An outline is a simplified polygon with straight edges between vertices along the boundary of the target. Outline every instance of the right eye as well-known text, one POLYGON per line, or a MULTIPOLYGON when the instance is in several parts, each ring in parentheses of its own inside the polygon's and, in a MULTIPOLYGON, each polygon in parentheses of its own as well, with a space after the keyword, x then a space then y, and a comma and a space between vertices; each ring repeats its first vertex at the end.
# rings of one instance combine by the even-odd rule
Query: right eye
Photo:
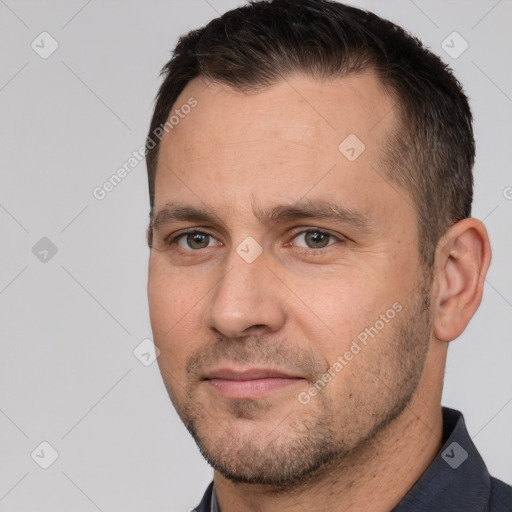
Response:
POLYGON ((222 245, 220 242, 212 243, 215 239, 211 234, 203 231, 199 231, 194 229, 180 233, 167 240, 166 243, 170 246, 175 244, 185 251, 193 250, 194 251, 217 245, 217 246, 222 245))

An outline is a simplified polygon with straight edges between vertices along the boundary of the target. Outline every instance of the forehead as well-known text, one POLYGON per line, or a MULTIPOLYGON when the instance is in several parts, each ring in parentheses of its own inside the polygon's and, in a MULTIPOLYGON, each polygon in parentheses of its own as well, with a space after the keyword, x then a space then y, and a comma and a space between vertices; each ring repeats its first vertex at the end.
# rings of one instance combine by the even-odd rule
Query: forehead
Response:
POLYGON ((185 149, 192 145, 237 143, 250 141, 263 137, 288 139, 298 144, 304 143, 319 150, 332 148, 332 144, 345 134, 354 133, 371 144, 379 140, 394 117, 393 102, 373 73, 367 72, 334 79, 317 80, 300 74, 289 76, 276 84, 258 91, 245 92, 226 85, 209 82, 199 78, 192 80, 181 93, 174 105, 171 114, 193 98, 198 102, 190 116, 183 116, 178 125, 164 135, 164 139, 174 139, 180 143, 186 143, 185 149))
POLYGON ((313 199, 321 195, 328 199, 338 199, 350 208, 375 201, 376 188, 382 189, 383 173, 379 168, 387 136, 395 118, 392 101, 372 72, 334 79, 319 80, 299 75, 291 76, 264 90, 249 93, 196 78, 189 83, 174 104, 171 115, 176 114, 172 129, 165 133, 160 146, 155 192, 155 209, 183 194, 196 202, 232 205, 243 198, 247 205, 282 202, 294 202, 300 198, 313 199), (192 101, 197 103, 193 109, 182 107, 192 101))

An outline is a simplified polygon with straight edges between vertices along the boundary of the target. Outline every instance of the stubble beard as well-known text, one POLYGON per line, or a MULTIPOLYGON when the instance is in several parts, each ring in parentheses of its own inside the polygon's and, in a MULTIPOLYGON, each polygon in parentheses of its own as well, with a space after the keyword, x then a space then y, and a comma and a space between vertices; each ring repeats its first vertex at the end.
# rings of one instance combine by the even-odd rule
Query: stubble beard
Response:
POLYGON ((390 322, 388 334, 381 333, 362 350, 363 364, 358 366, 358 374, 348 374, 351 363, 334 379, 352 378, 343 389, 343 396, 336 396, 329 392, 329 383, 309 404, 303 405, 298 401, 291 412, 278 419, 273 412, 271 424, 261 423, 265 412, 274 409, 271 400, 231 400, 229 406, 229 412, 234 421, 228 425, 222 424, 196 399, 196 387, 187 387, 186 400, 181 404, 176 403, 179 415, 208 463, 225 478, 238 483, 261 485, 271 492, 286 492, 320 482, 349 456, 354 460, 354 455, 359 451, 403 412, 416 392, 427 355, 431 331, 430 306, 430 281, 426 278, 410 303, 390 322), (236 427, 242 419, 247 426, 254 419, 259 425, 245 431, 236 427))

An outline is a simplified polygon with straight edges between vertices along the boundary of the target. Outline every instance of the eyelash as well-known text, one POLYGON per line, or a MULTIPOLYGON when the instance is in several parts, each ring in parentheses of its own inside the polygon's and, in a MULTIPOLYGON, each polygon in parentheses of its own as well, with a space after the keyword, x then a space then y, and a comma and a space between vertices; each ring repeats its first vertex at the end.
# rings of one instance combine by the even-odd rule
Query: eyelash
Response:
MULTIPOLYGON (((174 236, 169 237, 164 241, 168 246, 172 246, 176 244, 180 238, 190 234, 200 234, 209 236, 215 238, 213 234, 205 230, 200 230, 196 228, 190 228, 174 236)), ((334 235, 328 231, 314 228, 308 228, 293 233, 291 240, 295 239, 299 235, 310 233, 318 233, 323 235, 327 235, 332 239, 334 239, 339 242, 344 242, 345 240, 343 237, 339 237, 334 235)), ((330 247, 336 244, 330 244, 321 248, 298 247, 303 250, 303 251, 312 255, 315 254, 323 254, 330 247)), ((188 249, 188 250, 180 248, 182 250, 190 253, 199 252, 201 249, 188 249)))

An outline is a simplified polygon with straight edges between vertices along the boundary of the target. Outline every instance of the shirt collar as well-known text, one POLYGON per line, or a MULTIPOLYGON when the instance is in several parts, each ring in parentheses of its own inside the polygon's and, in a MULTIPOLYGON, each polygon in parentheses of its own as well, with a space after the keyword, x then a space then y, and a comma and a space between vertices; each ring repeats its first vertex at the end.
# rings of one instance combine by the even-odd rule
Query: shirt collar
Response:
POLYGON ((466 428, 463 416, 460 412, 443 406, 443 447, 422 476, 393 510, 392 512, 407 512, 416 511, 449 510, 453 512, 464 512, 468 510, 479 512, 484 512, 488 504, 491 488, 491 477, 466 428))
MULTIPOLYGON (((476 512, 484 512, 488 504, 491 487, 490 475, 466 428, 463 416, 460 412, 443 406, 442 410, 443 420, 443 447, 425 472, 392 512, 430 512, 434 510, 450 510, 450 512, 465 512, 469 509, 476 512)), ((210 507, 211 512, 220 512, 214 486, 212 481, 212 489, 210 507)))
POLYGON ((210 511, 213 512, 220 512, 220 508, 219 507, 217 498, 215 490, 215 486, 214 485, 212 491, 211 504, 210 511))

